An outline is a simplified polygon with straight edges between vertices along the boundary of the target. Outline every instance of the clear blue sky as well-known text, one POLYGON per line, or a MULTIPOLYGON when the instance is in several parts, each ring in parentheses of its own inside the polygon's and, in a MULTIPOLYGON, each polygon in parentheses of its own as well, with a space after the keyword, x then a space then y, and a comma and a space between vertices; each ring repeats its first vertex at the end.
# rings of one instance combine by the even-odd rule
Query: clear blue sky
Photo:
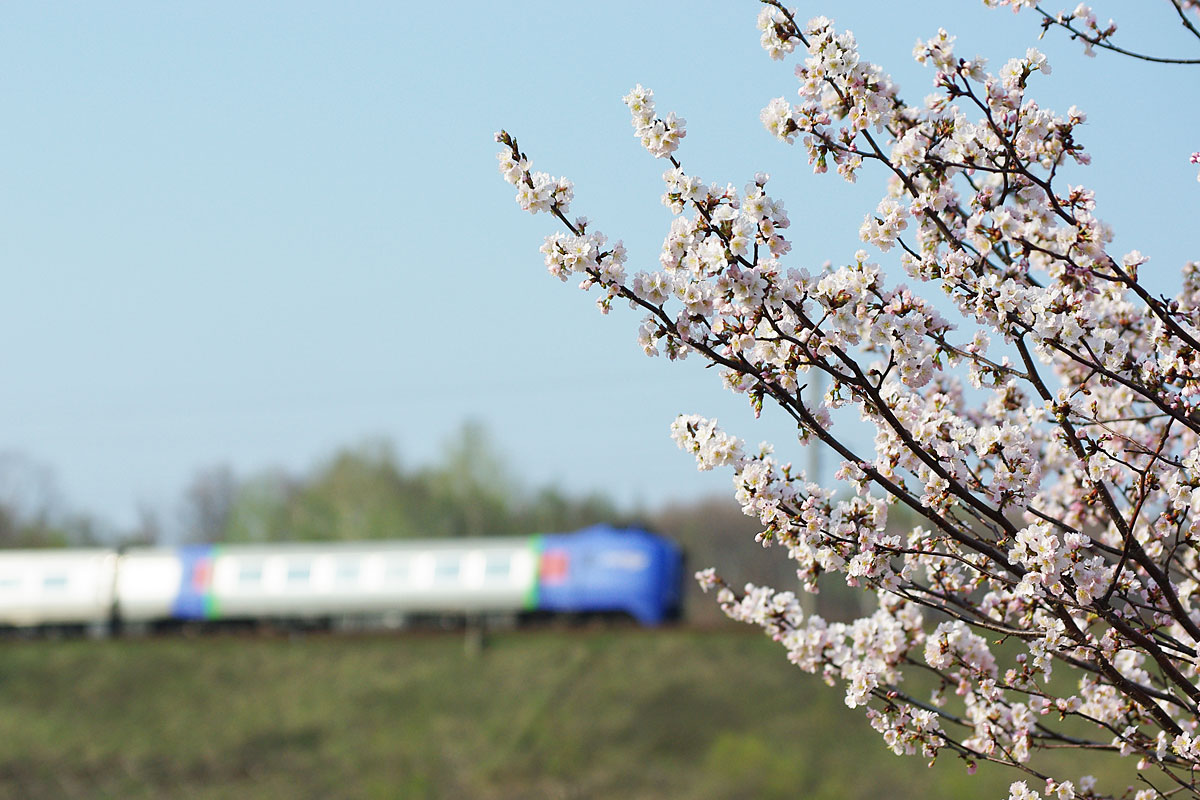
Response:
MULTIPOLYGON (((784 454, 804 458, 782 420, 757 423, 701 364, 645 359, 635 343, 637 316, 623 307, 601 318, 588 296, 545 275, 537 249, 551 221, 522 214, 495 169, 493 130, 509 128, 541 169, 576 180, 576 211, 630 247, 633 268, 653 267, 670 215, 659 203, 662 166, 639 149, 620 98, 637 81, 655 89, 661 111, 674 110, 690 121, 681 156, 689 171, 740 187, 758 170, 768 171, 792 215, 796 266, 848 259, 858 247, 856 229, 883 191, 869 171, 855 188, 810 173, 802 152, 771 140, 757 115, 769 98, 795 93, 792 63, 771 62, 758 46, 754 2, 273 3, 6 3, 0 9, 4 157, 0 162, 0 304, 0 451, 19 451, 55 468, 65 504, 129 526, 139 504, 160 509, 169 521, 180 490, 197 469, 227 462, 242 476, 272 465, 303 471, 337 446, 380 435, 394 439, 406 464, 425 463, 467 417, 483 421, 526 482, 609 492, 624 502, 649 504, 726 490, 729 475, 699 475, 666 434, 676 412, 707 413, 752 441, 774 439, 784 454)), ((1200 188, 1186 156, 1200 147, 1196 68, 1150 67, 1105 54, 1091 61, 1060 36, 1039 45, 1051 56, 1055 74, 1034 84, 1034 94, 1062 112, 1073 102, 1091 114, 1085 137, 1096 167, 1072 180, 1096 187, 1102 215, 1118 229, 1118 250, 1142 249, 1168 291, 1184 259, 1200 257, 1196 230, 1200 188)), ((883 64, 911 99, 930 93, 932 74, 911 61, 913 42, 943 26, 959 36, 959 53, 988 55, 995 68, 1037 42, 1036 20, 958 0, 914 4, 805 2, 800 16, 826 13, 858 35, 865 57, 883 64)), ((1113 3, 1099 10, 1117 17, 1132 46, 1150 42, 1153 22, 1170 32, 1158 49, 1195 54, 1163 4, 1113 3)))

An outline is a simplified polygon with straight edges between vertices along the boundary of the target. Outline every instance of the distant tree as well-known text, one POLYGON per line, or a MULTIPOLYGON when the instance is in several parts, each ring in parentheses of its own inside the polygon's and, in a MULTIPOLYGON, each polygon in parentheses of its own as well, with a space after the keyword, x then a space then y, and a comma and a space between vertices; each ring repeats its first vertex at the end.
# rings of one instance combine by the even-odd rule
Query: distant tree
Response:
POLYGON ((520 490, 508 467, 482 424, 469 420, 444 445, 442 458, 431 467, 421 472, 419 478, 427 486, 430 517, 425 522, 441 536, 479 536, 517 533, 513 528, 513 509, 517 502, 520 490))
POLYGON ((320 466, 309 480, 297 485, 290 497, 286 514, 286 524, 290 537, 301 540, 351 540, 407 538, 419 535, 412 523, 412 481, 403 473, 392 445, 384 440, 372 440, 355 447, 340 450, 320 466))
POLYGON ((21 548, 61 547, 71 545, 86 545, 94 542, 96 537, 95 522, 89 518, 81 516, 70 516, 65 513, 56 479, 51 468, 22 453, 9 452, 0 454, 0 547, 21 548))
POLYGON ((269 470, 240 483, 229 516, 224 537, 224 541, 245 543, 258 542, 283 541, 292 537, 288 528, 288 505, 296 489, 296 482, 282 470, 269 470))
POLYGON ((158 512, 149 505, 141 504, 137 509, 137 521, 134 527, 123 534, 119 540, 119 544, 129 546, 151 546, 163 544, 163 526, 158 512))
POLYGON ((0 548, 29 548, 62 547, 74 544, 64 529, 51 523, 45 518, 26 518, 16 509, 7 505, 0 505, 0 548))
POLYGON ((520 532, 543 533, 572 531, 599 523, 624 524, 632 521, 631 515, 620 511, 612 499, 601 493, 593 493, 579 497, 570 496, 558 487, 546 486, 524 499, 516 514, 516 526, 520 532))
POLYGON ((185 490, 180 516, 185 538, 194 542, 218 542, 225 538, 239 487, 238 482, 231 468, 226 465, 219 465, 202 470, 195 475, 185 490))
POLYGON ((391 443, 380 439, 340 449, 305 476, 291 476, 277 469, 238 483, 210 473, 202 474, 189 488, 186 505, 196 531, 206 519, 212 541, 354 540, 516 535, 569 530, 598 522, 617 522, 620 516, 612 502, 599 493, 576 499, 551 486, 531 494, 525 491, 483 427, 476 423, 467 423, 446 442, 440 458, 430 465, 406 471, 391 443))
POLYGON ((22 453, 6 452, 0 454, 0 544, 9 547, 59 545, 67 543, 62 531, 55 530, 54 521, 61 511, 61 501, 56 479, 51 468, 22 453))

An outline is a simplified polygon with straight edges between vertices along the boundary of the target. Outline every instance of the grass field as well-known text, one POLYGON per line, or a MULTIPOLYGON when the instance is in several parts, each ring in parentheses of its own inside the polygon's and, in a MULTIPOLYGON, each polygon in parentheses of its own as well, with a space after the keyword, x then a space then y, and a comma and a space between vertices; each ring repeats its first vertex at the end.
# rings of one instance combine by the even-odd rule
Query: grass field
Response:
MULTIPOLYGON (((1014 775, 1000 771, 968 777, 961 761, 946 757, 929 769, 921 759, 893 757, 859 713, 845 709, 839 693, 786 663, 778 646, 749 631, 615 630, 508 632, 491 636, 481 655, 467 657, 461 635, 434 634, 358 637, 252 638, 217 636, 98 641, 0 642, 0 796, 18 798, 685 798, 1001 798, 1014 775)), ((1090 770, 1081 762, 1071 776, 1090 770)))

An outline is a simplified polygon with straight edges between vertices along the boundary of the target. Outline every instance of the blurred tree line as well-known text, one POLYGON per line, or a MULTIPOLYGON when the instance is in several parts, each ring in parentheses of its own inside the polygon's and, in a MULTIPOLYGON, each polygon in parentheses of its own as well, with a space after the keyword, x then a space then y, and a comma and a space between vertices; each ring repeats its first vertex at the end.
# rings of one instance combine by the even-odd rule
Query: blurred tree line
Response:
POLYGON ((571 530, 600 522, 620 524, 627 521, 610 499, 599 493, 574 498, 551 486, 530 493, 517 481, 482 426, 468 423, 448 442, 436 464, 412 469, 404 468, 392 444, 381 439, 341 449, 304 477, 274 469, 239 482, 226 466, 199 472, 185 491, 182 509, 183 536, 192 542, 253 542, 505 536, 571 530))
POLYGON ((52 469, 23 454, 8 452, 0 454, 0 548, 35 548, 92 545, 101 539, 98 523, 90 516, 66 512, 57 488, 52 469))

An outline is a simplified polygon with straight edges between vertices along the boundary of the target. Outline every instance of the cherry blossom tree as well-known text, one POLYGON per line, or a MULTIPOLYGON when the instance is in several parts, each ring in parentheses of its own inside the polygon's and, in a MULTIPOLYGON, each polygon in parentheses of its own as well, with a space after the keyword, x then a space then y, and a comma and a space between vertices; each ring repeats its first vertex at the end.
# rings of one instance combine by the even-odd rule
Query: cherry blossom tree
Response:
MULTIPOLYGON (((1062 183, 1060 169, 1090 162, 1077 130, 1086 116, 1072 106, 1064 115, 1038 105, 1028 86, 1051 72, 1045 56, 1033 47, 991 72, 984 60, 962 58, 946 30, 916 45, 913 56, 932 70, 936 92, 920 104, 909 103, 883 69, 861 57, 854 37, 823 16, 805 22, 782 3, 766 0, 757 19, 763 47, 773 59, 797 58, 798 101, 776 98, 761 112, 762 123, 778 140, 803 147, 815 172, 884 177, 887 191, 861 227, 862 248, 848 262, 810 273, 791 253, 788 215, 761 173, 741 191, 701 181, 678 158, 686 121, 657 111, 652 91, 637 85, 625 98, 636 135, 650 154, 666 162, 664 203, 675 213, 655 270, 628 274, 626 249, 569 212, 572 183, 536 171, 509 132, 497 133, 501 171, 525 211, 550 213, 562 226, 540 249, 550 273, 565 281, 577 275, 605 313, 619 300, 642 312, 639 341, 647 355, 706 359, 758 411, 772 403, 792 418, 801 442, 819 441, 840 455, 839 487, 820 486, 764 446, 754 449, 700 416, 679 416, 672 433, 703 469, 730 468, 743 511, 762 522, 760 542, 786 551, 808 592, 829 575, 877 594, 877 611, 846 625, 805 614, 796 593, 755 586, 729 587, 712 568, 696 576, 729 616, 765 628, 797 666, 839 686, 895 753, 998 762, 1026 773, 1010 787, 1010 798, 1200 797, 1200 684, 1200 360, 1200 262, 1186 263, 1176 296, 1156 296, 1139 281, 1140 252, 1117 253, 1089 189, 1062 183), (1048 774, 1036 763, 1038 751, 1065 747, 1107 752, 1136 766, 1136 786, 1105 787, 1089 776, 1048 774), (852 406, 875 430, 873 453, 856 451, 834 425, 833 410, 852 406), (910 532, 888 527, 889 511, 900 505, 921 520, 910 532), (916 674, 932 676, 933 696, 911 689, 916 674), (820 378, 828 388, 817 401, 804 390, 820 378)), ((1081 42, 1087 54, 1195 66, 1200 60, 1134 51, 1086 6, 1054 14, 1027 0, 984 0, 1035 15, 1045 35, 1065 35, 1081 42)), ((1166 0, 1188 32, 1200 41, 1200 3, 1166 0)))

